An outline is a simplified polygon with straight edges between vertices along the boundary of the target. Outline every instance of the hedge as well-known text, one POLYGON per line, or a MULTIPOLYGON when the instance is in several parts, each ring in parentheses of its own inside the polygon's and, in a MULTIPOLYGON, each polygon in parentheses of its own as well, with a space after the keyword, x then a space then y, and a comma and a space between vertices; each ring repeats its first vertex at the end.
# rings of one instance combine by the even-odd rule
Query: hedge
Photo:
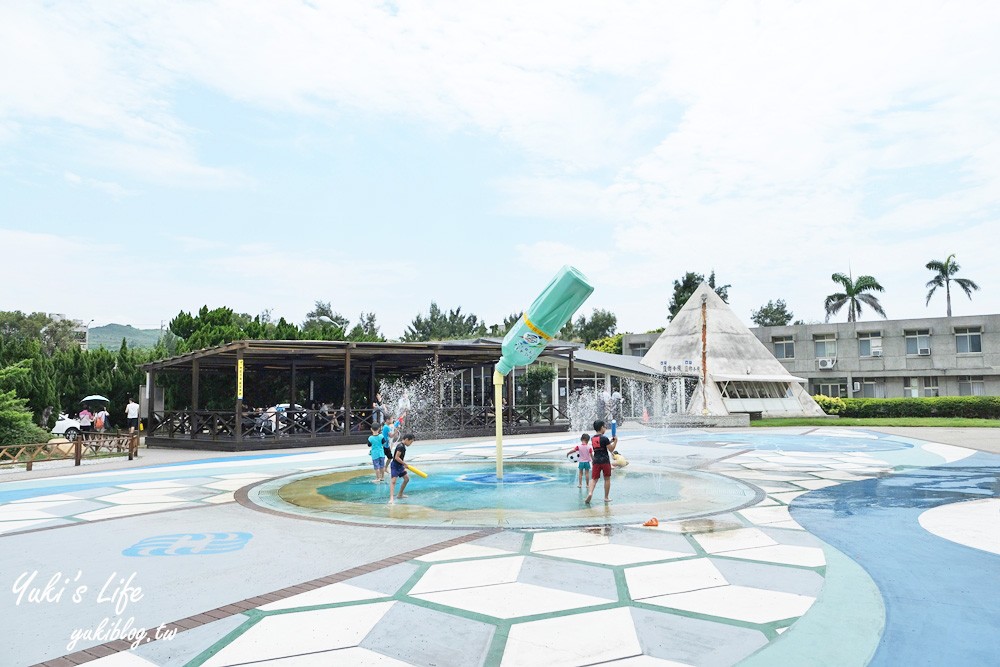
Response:
POLYGON ((844 411, 846 407, 844 403, 844 400, 838 397, 830 397, 822 394, 818 394, 813 396, 814 399, 823 411, 829 415, 841 415, 844 411))
POLYGON ((951 417, 1000 419, 1000 396, 947 396, 945 397, 876 399, 872 398, 848 398, 842 399, 845 407, 839 416, 846 417, 871 418, 882 417, 951 417))

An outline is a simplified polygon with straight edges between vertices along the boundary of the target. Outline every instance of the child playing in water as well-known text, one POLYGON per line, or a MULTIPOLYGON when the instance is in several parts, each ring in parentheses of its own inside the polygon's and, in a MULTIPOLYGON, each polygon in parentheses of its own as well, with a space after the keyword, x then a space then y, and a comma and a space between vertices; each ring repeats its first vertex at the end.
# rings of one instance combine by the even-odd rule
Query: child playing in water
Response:
POLYGON ((604 503, 610 503, 611 469, 611 455, 616 449, 618 440, 616 435, 609 440, 604 434, 605 430, 605 423, 602 419, 594 422, 594 429, 597 433, 592 437, 593 459, 593 465, 591 478, 588 488, 588 495, 584 502, 589 504, 591 500, 599 479, 603 473, 604 481, 604 503))
POLYGON ((591 466, 592 454, 593 450, 590 441, 592 437, 585 433, 581 435, 579 444, 567 452, 567 457, 576 452, 578 453, 578 488, 582 488, 586 470, 586 477, 589 481, 591 466))
POLYGON ((373 467, 375 471, 375 479, 372 480, 373 483, 380 483, 384 481, 384 471, 386 460, 383 448, 383 438, 381 434, 381 427, 376 423, 371 424, 371 436, 368 438, 373 467))
POLYGON ((381 432, 384 455, 387 461, 392 460, 392 442, 394 434, 398 438, 398 429, 393 428, 395 425, 390 414, 386 413, 384 422, 381 426, 381 432))
POLYGON ((397 479, 402 478, 402 483, 399 492, 399 498, 405 497, 404 492, 409 480, 405 460, 406 451, 408 446, 412 445, 415 438, 413 434, 408 434, 403 437, 401 442, 396 445, 390 469, 391 474, 390 489, 390 504, 395 503, 395 488, 397 479))

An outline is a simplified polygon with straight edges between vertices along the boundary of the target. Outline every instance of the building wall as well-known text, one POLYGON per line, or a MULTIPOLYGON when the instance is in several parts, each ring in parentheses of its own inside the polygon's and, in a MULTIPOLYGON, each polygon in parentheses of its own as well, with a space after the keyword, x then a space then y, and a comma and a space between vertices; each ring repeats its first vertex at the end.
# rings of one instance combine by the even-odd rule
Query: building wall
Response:
POLYGON ((622 344, 622 355, 635 356, 642 357, 659 337, 660 333, 648 333, 644 334, 627 334, 623 335, 622 344))
MULTIPOLYGON (((751 332, 775 354, 775 339, 790 336, 794 347, 794 357, 778 359, 791 374, 809 379, 808 392, 819 393, 819 385, 846 385, 841 395, 848 397, 862 396, 881 387, 885 398, 910 396, 905 390, 908 378, 914 378, 919 395, 932 395, 936 379, 937 396, 960 396, 960 382, 967 377, 977 378, 975 391, 988 395, 1000 395, 1000 315, 989 315, 873 321, 853 323, 832 323, 751 328, 751 332), (959 352, 956 329, 980 327, 981 352, 959 352), (907 354, 906 332, 928 331, 926 354, 907 354), (862 355, 859 335, 881 332, 881 356, 862 355), (816 337, 831 334, 836 342, 836 355, 816 355, 816 337), (832 359, 832 368, 820 369, 820 358, 832 359)), ((969 391, 973 385, 964 381, 963 386, 969 391)))

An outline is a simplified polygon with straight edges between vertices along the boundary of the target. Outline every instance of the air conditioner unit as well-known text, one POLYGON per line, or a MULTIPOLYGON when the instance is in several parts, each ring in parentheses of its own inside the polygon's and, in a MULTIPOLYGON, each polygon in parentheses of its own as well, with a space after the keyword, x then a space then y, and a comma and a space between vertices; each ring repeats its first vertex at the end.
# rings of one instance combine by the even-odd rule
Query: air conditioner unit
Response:
POLYGON ((881 357, 882 355, 882 350, 880 349, 872 349, 871 352, 871 356, 874 357, 881 357))
POLYGON ((818 361, 818 369, 831 369, 834 367, 836 360, 828 358, 819 358, 818 361))
POLYGON ((928 348, 919 348, 918 351, 918 355, 921 356, 929 356, 930 354, 930 349, 928 348))

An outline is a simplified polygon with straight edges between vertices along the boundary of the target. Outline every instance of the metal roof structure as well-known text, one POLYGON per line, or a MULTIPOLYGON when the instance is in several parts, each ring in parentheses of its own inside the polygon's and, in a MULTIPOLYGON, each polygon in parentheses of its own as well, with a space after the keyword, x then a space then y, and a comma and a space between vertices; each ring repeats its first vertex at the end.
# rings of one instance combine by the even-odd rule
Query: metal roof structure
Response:
MULTIPOLYGON (((295 340, 245 340, 228 343, 145 364, 141 370, 148 372, 190 371, 196 361, 202 371, 217 369, 231 369, 239 358, 258 368, 286 369, 293 360, 299 371, 327 369, 343 366, 348 356, 352 362, 374 364, 377 371, 399 373, 420 372, 435 358, 439 364, 468 367, 494 364, 501 355, 500 340, 478 339, 474 341, 396 342, 366 342, 295 340)), ((571 347, 553 346, 545 352, 569 352, 571 347)))

